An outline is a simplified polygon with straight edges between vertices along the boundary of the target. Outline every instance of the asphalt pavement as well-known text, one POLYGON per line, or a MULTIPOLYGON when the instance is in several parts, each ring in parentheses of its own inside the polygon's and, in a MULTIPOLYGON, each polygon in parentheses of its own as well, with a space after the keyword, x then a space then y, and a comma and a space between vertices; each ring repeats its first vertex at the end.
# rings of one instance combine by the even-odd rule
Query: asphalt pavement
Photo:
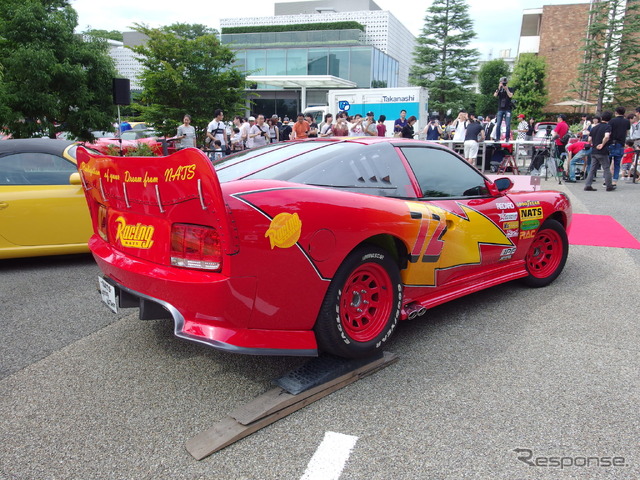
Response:
MULTIPOLYGON (((304 363, 304 359, 231 355, 173 337, 171 321, 140 321, 132 310, 115 315, 101 305, 96 288, 97 268, 88 255, 0 263, 0 295, 3 335, 0 392, 0 479, 300 479, 327 431, 358 437, 340 479, 417 479, 640 478, 640 406, 638 298, 640 251, 572 245, 564 272, 549 288, 527 289, 514 281, 429 310, 422 318, 402 323, 388 346, 399 361, 198 462, 185 451, 184 442, 270 388, 271 380, 304 363)), ((584 192, 582 183, 559 185, 547 180, 546 186, 568 192, 576 212, 611 215, 640 240, 640 185, 620 183, 616 192, 584 192)))

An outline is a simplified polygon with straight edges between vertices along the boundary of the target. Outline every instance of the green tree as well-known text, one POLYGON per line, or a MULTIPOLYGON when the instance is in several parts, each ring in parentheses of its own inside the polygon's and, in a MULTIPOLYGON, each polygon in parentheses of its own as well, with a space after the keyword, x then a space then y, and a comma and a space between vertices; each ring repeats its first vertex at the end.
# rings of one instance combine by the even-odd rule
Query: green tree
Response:
POLYGON ((115 72, 113 62, 107 52, 107 46, 103 41, 91 40, 85 41, 74 33, 77 23, 77 14, 67 0, 4 0, 0 20, 0 66, 4 69, 2 110, 0 108, 0 123, 17 138, 45 135, 54 136, 57 131, 64 130, 85 139, 90 139, 90 130, 107 130, 114 119, 114 108, 112 104, 111 85, 115 72))
POLYGON ((578 93, 581 99, 595 101, 597 111, 601 112, 605 106, 634 105, 640 104, 640 30, 640 2, 636 0, 602 0, 591 4, 590 19, 584 51, 584 61, 579 68, 579 77, 572 90, 578 93))
POLYGON ((543 107, 548 103, 548 94, 545 81, 547 68, 545 59, 534 54, 528 53, 519 56, 511 78, 510 84, 514 89, 514 94, 513 99, 516 105, 515 113, 519 114, 523 114, 528 118, 542 118, 543 114, 543 107))
POLYGON ((185 114, 191 115, 193 126, 202 133, 213 117, 214 110, 221 107, 227 120, 244 109, 245 75, 233 66, 235 55, 230 49, 220 44, 216 31, 203 25, 192 25, 179 23, 157 29, 137 24, 135 30, 146 35, 148 39, 145 45, 133 47, 134 51, 139 54, 144 68, 140 78, 143 89, 140 106, 142 118, 165 135, 175 135, 176 129, 185 114))
POLYGON ((477 113, 482 114, 495 114, 497 110, 497 100, 493 95, 499 82, 500 78, 509 76, 509 65, 502 59, 495 59, 485 63, 479 68, 478 77, 479 93, 477 101, 477 113))
POLYGON ((430 101, 430 110, 438 112, 442 118, 449 109, 455 113, 466 106, 470 99, 471 87, 476 69, 478 53, 475 49, 467 48, 475 34, 472 21, 468 13, 468 6, 464 0, 434 0, 427 12, 423 29, 417 40, 418 44, 414 52, 414 65, 410 72, 410 80, 412 84, 428 88, 430 101))

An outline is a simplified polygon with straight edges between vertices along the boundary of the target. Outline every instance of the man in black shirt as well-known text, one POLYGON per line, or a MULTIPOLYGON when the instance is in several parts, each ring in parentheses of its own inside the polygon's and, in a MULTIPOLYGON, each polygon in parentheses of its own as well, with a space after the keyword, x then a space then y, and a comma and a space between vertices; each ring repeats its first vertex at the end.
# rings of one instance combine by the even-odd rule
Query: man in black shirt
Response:
POLYGON ((593 144, 592 155, 592 159, 588 175, 584 189, 586 191, 595 191, 596 189, 591 186, 599 164, 602 168, 605 180, 606 191, 612 191, 616 188, 612 183, 612 175, 610 169, 610 162, 607 144, 609 141, 611 133, 611 127, 608 123, 611 119, 612 115, 610 111, 605 111, 602 115, 601 122, 592 127, 589 137, 589 143, 593 144))
POLYGON ((511 140, 511 129, 510 131, 511 116, 513 91, 507 86, 508 81, 506 77, 502 77, 496 90, 493 96, 498 97, 498 110, 496 120, 496 135, 495 137, 497 142, 501 142, 501 125, 504 118, 506 128, 505 137, 505 141, 508 142, 511 140))
POLYGON ((612 183, 616 186, 619 176, 621 161, 623 154, 626 138, 631 126, 630 121, 624 116, 625 112, 625 108, 620 106, 615 109, 616 115, 609 123, 611 127, 611 132, 609 144, 609 154, 610 158, 613 163, 613 178, 612 183))
POLYGON ((470 113, 469 116, 469 123, 466 130, 464 145, 464 155, 467 162, 476 167, 476 161, 479 147, 478 140, 484 140, 484 127, 475 117, 475 115, 470 113))

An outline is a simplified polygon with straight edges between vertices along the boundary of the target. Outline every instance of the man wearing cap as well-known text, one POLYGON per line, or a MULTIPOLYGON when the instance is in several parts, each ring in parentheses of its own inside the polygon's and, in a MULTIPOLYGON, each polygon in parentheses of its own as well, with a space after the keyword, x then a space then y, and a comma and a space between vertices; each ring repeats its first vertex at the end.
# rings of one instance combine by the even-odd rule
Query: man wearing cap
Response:
POLYGON ((370 111, 367 113, 366 118, 364 125, 365 132, 365 136, 378 136, 378 132, 376 127, 376 123, 374 113, 370 111))
POLYGON ((253 138, 249 135, 251 129, 255 124, 256 120, 254 116, 250 116, 247 121, 243 126, 246 130, 246 137, 245 142, 246 148, 253 148, 254 146, 253 138), (245 124, 248 126, 244 127, 245 124))
POLYGON ((257 120, 253 126, 251 127, 249 136, 253 141, 253 147, 264 146, 268 144, 270 140, 269 133, 269 129, 267 125, 265 125, 264 116, 260 114, 257 118, 257 120))
POLYGON ((513 91, 507 86, 508 80, 506 77, 501 77, 498 87, 494 93, 494 97, 498 97, 498 112, 496 118, 496 142, 501 140, 501 126, 503 119, 506 125, 505 140, 507 142, 511 140, 511 128, 510 130, 512 103, 513 91))

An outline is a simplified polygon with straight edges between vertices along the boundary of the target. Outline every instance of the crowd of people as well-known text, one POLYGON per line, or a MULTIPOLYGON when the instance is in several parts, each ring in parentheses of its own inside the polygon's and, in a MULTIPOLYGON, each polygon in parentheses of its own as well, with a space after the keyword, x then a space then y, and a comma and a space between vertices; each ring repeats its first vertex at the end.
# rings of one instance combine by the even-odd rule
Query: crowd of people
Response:
MULTIPOLYGON (((226 123, 222 109, 215 110, 213 120, 208 124, 203 148, 214 161, 234 152, 283 141, 319 137, 342 136, 392 136, 406 138, 423 138, 430 141, 451 140, 470 165, 476 166, 480 142, 500 144, 506 140, 532 141, 537 121, 519 113, 515 132, 511 130, 513 90, 509 87, 507 77, 502 77, 494 93, 497 100, 497 115, 478 116, 461 109, 456 117, 442 124, 437 117, 432 117, 421 131, 415 132, 416 116, 407 116, 406 110, 401 110, 393 125, 393 131, 387 131, 386 116, 380 115, 376 121, 374 112, 349 116, 347 112, 327 113, 318 125, 312 116, 299 113, 293 122, 287 117, 281 118, 275 114, 267 119, 261 114, 248 117, 234 116, 232 124, 226 123)), ((640 149, 640 107, 632 114, 625 116, 625 108, 618 107, 614 116, 610 111, 594 116, 583 115, 576 140, 570 141, 570 128, 563 114, 558 115, 554 128, 547 131, 547 139, 553 147, 553 156, 567 160, 565 180, 570 183, 576 182, 577 165, 585 164, 587 172, 585 190, 593 191, 592 183, 598 166, 604 170, 605 184, 608 191, 615 189, 621 172, 623 176, 638 175, 631 169, 634 153, 640 149)), ((199 146, 190 115, 185 115, 175 137, 177 149, 199 146)), ((534 156, 534 147, 521 145, 520 155, 534 156)), ((502 148, 490 145, 488 159, 501 152, 502 148)), ((485 168, 489 165, 485 154, 485 168)))

